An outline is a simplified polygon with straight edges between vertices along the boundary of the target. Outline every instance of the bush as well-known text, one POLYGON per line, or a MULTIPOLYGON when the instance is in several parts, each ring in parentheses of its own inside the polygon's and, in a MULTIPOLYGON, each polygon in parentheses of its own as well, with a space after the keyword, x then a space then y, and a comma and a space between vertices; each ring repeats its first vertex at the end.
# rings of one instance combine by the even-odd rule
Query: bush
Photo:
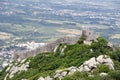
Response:
POLYGON ((7 73, 6 74, 6 70, 8 67, 9 66, 5 67, 1 72, 0 70, 0 80, 4 80, 4 78, 7 73))
POLYGON ((114 80, 120 80, 120 71, 113 71, 109 73, 109 76, 114 80))
POLYGON ((102 72, 106 73, 110 72, 110 70, 108 66, 103 64, 99 65, 98 65, 96 69, 94 69, 93 73, 96 74, 102 73, 102 72))
POLYGON ((104 38, 100 37, 97 39, 97 42, 95 41, 92 42, 91 47, 93 50, 95 52, 103 54, 107 54, 105 53, 110 51, 111 50, 107 47, 107 43, 108 43, 104 38))
POLYGON ((78 41, 77 43, 82 44, 83 44, 83 43, 86 38, 87 37, 82 35, 78 41))
POLYGON ((72 75, 70 75, 63 78, 62 80, 83 80, 88 77, 88 73, 86 72, 81 72, 77 71, 72 75))
POLYGON ((117 49, 116 50, 116 51, 112 53, 109 53, 109 54, 111 58, 120 62, 120 48, 119 48, 117 49))
POLYGON ((114 59, 114 64, 115 70, 120 70, 120 62, 119 61, 115 61, 114 59))

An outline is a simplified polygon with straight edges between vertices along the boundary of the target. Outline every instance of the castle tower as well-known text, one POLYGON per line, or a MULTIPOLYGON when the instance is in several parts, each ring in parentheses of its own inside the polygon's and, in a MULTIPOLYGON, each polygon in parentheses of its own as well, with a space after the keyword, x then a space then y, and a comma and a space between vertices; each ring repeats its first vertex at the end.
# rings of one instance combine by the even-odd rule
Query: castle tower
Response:
POLYGON ((89 27, 86 27, 82 26, 82 30, 83 28, 82 32, 82 36, 85 36, 86 37, 85 41, 89 41, 88 42, 92 40, 96 41, 96 39, 100 36, 97 34, 95 34, 93 30, 89 30, 89 27))
POLYGON ((93 31, 91 30, 82 30, 82 36, 85 36, 86 38, 86 40, 90 40, 95 36, 93 31))

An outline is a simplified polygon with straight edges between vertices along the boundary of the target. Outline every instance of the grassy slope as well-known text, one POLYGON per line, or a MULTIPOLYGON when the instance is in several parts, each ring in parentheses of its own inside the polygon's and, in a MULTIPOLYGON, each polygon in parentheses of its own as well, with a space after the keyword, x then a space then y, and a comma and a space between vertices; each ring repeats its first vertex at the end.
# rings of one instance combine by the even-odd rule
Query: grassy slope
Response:
MULTIPOLYGON (((91 46, 83 44, 75 43, 77 44, 72 45, 62 44, 60 44, 55 54, 51 52, 52 53, 41 53, 37 55, 34 57, 29 58, 28 61, 29 59, 31 60, 30 65, 30 66, 29 70, 25 72, 26 71, 21 72, 20 74, 16 74, 12 79, 7 79, 10 80, 20 80, 24 78, 30 80, 36 80, 41 76, 46 77, 48 75, 52 76, 56 70, 61 69, 67 68, 72 66, 76 66, 77 67, 81 65, 85 61, 91 58, 92 57, 96 57, 102 54, 106 54, 111 56, 112 59, 114 59, 115 65, 115 67, 116 71, 108 71, 110 75, 110 76, 107 77, 112 77, 111 79, 115 80, 113 79, 119 80, 117 79, 116 79, 116 75, 118 75, 119 75, 120 67, 119 69, 120 65, 119 59, 120 57, 120 50, 118 50, 115 52, 113 52, 110 48, 106 47, 107 41, 102 38, 99 38, 98 41, 100 42, 93 42, 91 46), (61 51, 60 49, 64 47, 64 45, 68 46, 67 47, 64 52, 64 55, 61 55, 61 51), (90 49, 93 49, 93 52, 90 51, 90 49), (115 75, 112 74, 117 74, 115 75)), ((90 73, 84 73, 86 74, 82 73, 76 72, 74 75, 65 77, 63 80, 73 80, 73 77, 76 80, 88 80, 89 77, 85 75, 87 75, 90 73)), ((97 75, 94 77, 90 79, 92 80, 99 80, 101 77, 97 75)), ((2 70, 2 73, 0 73, 0 79, 2 80, 5 73, 2 70)), ((97 71, 100 69, 96 69, 98 70, 94 73, 96 74, 100 72, 97 71)), ((104 80, 108 80, 107 78, 104 80)), ((119 76, 118 78, 120 79, 119 76)), ((103 70, 104 72, 104 69, 103 70)))

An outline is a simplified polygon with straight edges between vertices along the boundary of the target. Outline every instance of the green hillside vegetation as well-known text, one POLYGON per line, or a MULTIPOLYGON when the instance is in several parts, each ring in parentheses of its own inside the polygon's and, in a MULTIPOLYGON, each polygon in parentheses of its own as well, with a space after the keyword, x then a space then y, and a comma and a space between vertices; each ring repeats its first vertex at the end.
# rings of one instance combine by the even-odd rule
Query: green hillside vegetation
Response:
MULTIPOLYGON (((17 73, 13 78, 7 80, 19 80, 24 79, 33 80, 37 80, 40 76, 45 77, 49 75, 49 76, 53 76, 56 70, 67 68, 72 66, 76 66, 77 67, 84 63, 87 60, 93 57, 96 57, 103 54, 109 55, 113 60, 115 65, 115 69, 114 71, 110 70, 109 69, 107 66, 103 65, 98 66, 93 72, 76 72, 72 75, 67 76, 62 79, 65 80, 120 80, 120 49, 116 49, 116 51, 114 51, 109 47, 107 45, 108 42, 103 38, 101 37, 99 37, 97 42, 92 42, 91 46, 82 43, 83 38, 80 38, 80 42, 79 40, 78 43, 72 45, 64 44, 60 44, 55 53, 52 52, 48 53, 40 53, 35 56, 36 57, 31 57, 26 60, 26 61, 30 60, 30 66, 28 70, 29 71, 22 71, 21 73, 17 73), (99 73, 102 73, 100 72, 104 72, 109 74, 106 76, 99 76, 99 73), (61 53, 61 48, 65 47, 63 46, 67 46, 64 51, 65 52, 61 53), (89 75, 94 75, 93 77, 89 77, 89 75), (93 51, 90 50, 92 49, 93 51)), ((0 80, 3 80, 6 74, 5 71, 7 69, 3 69, 0 73, 0 80)), ((53 79, 56 80, 60 80, 58 79, 53 79)))

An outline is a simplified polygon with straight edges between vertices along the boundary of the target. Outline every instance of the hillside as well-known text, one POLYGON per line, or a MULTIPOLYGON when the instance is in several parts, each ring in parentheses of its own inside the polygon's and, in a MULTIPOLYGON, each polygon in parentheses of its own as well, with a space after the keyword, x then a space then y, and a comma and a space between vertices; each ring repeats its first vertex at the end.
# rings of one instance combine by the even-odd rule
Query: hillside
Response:
POLYGON ((117 49, 113 49, 113 47, 108 46, 108 42, 103 38, 102 37, 98 37, 96 40, 92 40, 90 45, 84 43, 84 40, 87 38, 84 36, 82 36, 77 43, 73 44, 68 44, 62 43, 58 45, 54 51, 55 52, 48 52, 40 53, 33 57, 29 57, 29 58, 23 60, 19 60, 19 59, 15 61, 5 68, 0 72, 0 80, 120 80, 120 49, 116 48, 117 49))

